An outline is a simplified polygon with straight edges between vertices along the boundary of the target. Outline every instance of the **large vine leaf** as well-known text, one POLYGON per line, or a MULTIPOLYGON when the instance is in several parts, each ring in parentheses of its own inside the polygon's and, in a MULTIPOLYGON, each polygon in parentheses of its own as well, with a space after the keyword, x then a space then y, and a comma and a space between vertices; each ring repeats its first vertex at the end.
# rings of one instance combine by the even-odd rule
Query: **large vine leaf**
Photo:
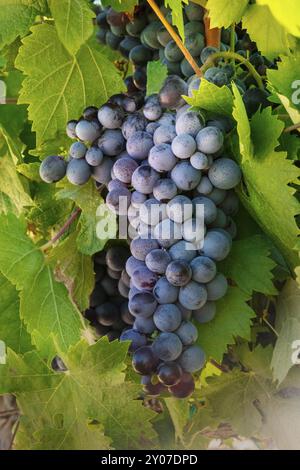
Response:
POLYGON ((20 94, 19 102, 29 104, 29 117, 33 122, 33 129, 37 135, 37 146, 41 145, 44 141, 55 137, 58 131, 63 131, 68 120, 79 116, 85 106, 94 104, 99 106, 113 94, 124 90, 124 85, 113 64, 97 51, 94 41, 89 41, 82 46, 76 55, 69 54, 60 41, 54 26, 47 24, 43 24, 32 27, 32 34, 25 38, 16 61, 16 66, 25 73, 26 77, 20 94))
POLYGON ((83 340, 70 349, 67 354, 57 351, 68 370, 67 372, 54 372, 37 352, 26 353, 22 358, 9 351, 6 366, 0 367, 0 391, 15 393, 19 406, 26 420, 21 419, 20 431, 29 434, 28 448, 59 449, 73 448, 74 441, 80 444, 80 449, 90 449, 94 444, 96 449, 105 449, 111 446, 118 449, 132 449, 147 448, 156 438, 150 422, 155 413, 144 407, 142 401, 136 399, 139 387, 125 381, 125 360, 127 352, 127 344, 116 342, 109 343, 106 337, 90 346, 83 340), (59 435, 53 443, 48 438, 58 427, 59 435), (98 435, 91 436, 93 422, 98 435))
POLYGON ((6 346, 12 349, 18 354, 23 353, 32 349, 31 340, 21 319, 19 311, 20 303, 18 293, 15 287, 0 273, 0 340, 4 342, 6 346))
POLYGON ((217 314, 213 320, 205 324, 198 325, 198 330, 199 334, 198 343, 204 350, 208 358, 213 358, 218 361, 222 361, 223 355, 227 350, 227 346, 233 344, 238 336, 246 339, 250 339, 250 335, 251 319, 255 317, 255 313, 246 302, 249 300, 250 296, 236 287, 229 287, 226 296, 217 302, 217 314))
POLYGON ((114 10, 124 12, 132 12, 135 6, 138 5, 138 0, 102 0, 102 2, 101 2, 103 6, 107 7, 111 6, 114 10))
POLYGON ((89 299, 95 282, 92 258, 79 252, 76 244, 77 232, 73 232, 64 240, 53 249, 51 253, 51 261, 54 263, 56 276, 65 284, 72 298, 78 306, 81 311, 83 311, 89 307, 89 299))
POLYGON ((295 363, 295 358, 300 347, 300 290, 298 284, 293 280, 288 280, 278 298, 276 304, 276 322, 275 327, 278 335, 274 350, 271 364, 273 371, 274 379, 281 383, 287 375, 290 369, 295 363))
POLYGON ((4 46, 13 42, 18 36, 22 37, 26 34, 33 23, 36 16, 44 11, 46 6, 45 0, 2 0, 1 3, 0 28, 0 50, 4 46))
POLYGON ((86 255, 91 255, 103 249, 108 239, 115 238, 117 231, 117 223, 115 215, 110 212, 104 203, 102 198, 96 188, 94 182, 90 180, 88 183, 82 186, 75 186, 67 183, 64 188, 57 193, 57 199, 72 199, 82 210, 79 220, 80 230, 77 239, 77 246, 80 252, 86 255))
POLYGON ((270 243, 262 235, 257 235, 233 242, 232 249, 227 259, 220 263, 219 269, 226 277, 234 281, 240 289, 251 295, 253 291, 263 293, 267 295, 275 295, 277 291, 272 282, 273 276, 272 271, 276 265, 270 257, 270 243))
POLYGON ((300 122, 300 83, 299 78, 300 68, 299 66, 300 54, 296 52, 293 55, 283 56, 279 62, 276 70, 268 70, 267 75, 270 89, 278 98, 290 116, 291 120, 295 123, 300 122))
POLYGON ((229 2, 226 0, 208 0, 205 8, 209 11, 210 24, 212 28, 219 28, 223 27, 228 28, 231 24, 235 23, 239 23, 248 4, 248 0, 232 0, 229 2))
POLYGON ((70 301, 67 290, 64 285, 56 281, 50 268, 46 263, 42 253, 26 234, 26 226, 23 220, 12 215, 2 216, 0 218, 0 269, 8 280, 20 290, 20 315, 29 333, 38 330, 40 335, 47 337, 51 331, 57 338, 58 343, 61 349, 66 351, 68 347, 78 341, 82 335, 84 324, 80 313, 74 304, 70 301))
POLYGON ((299 3, 295 0, 286 0, 284 3, 280 0, 257 0, 257 5, 267 5, 270 9, 272 14, 280 24, 282 24, 286 30, 295 36, 300 37, 300 18, 299 3))
POLYGON ((48 0, 49 6, 53 17, 55 21, 55 25, 59 37, 61 41, 71 54, 75 54, 81 46, 93 33, 93 24, 92 20, 95 15, 89 6, 87 0, 48 0))
POLYGON ((246 208, 281 251, 289 265, 293 267, 298 264, 297 254, 294 249, 299 231, 294 217, 299 213, 299 205, 294 195, 295 189, 287 185, 298 181, 300 173, 291 160, 286 159, 286 152, 274 151, 278 144, 278 139, 283 127, 277 117, 273 115, 270 108, 266 108, 261 113, 257 112, 249 123, 245 108, 241 96, 234 85, 234 108, 233 115, 237 123, 237 129, 239 137, 239 152, 236 156, 240 163, 246 188, 240 187, 240 197, 246 208))
POLYGON ((200 108, 209 111, 213 113, 220 114, 228 116, 232 116, 233 99, 232 94, 229 88, 225 86, 219 87, 212 83, 202 78, 201 83, 199 90, 193 90, 193 97, 183 96, 187 103, 196 108, 200 108))
POLYGON ((281 54, 288 54, 290 50, 294 45, 294 39, 278 21, 273 16, 270 9, 267 5, 263 5, 253 4, 254 5, 249 5, 242 20, 243 26, 249 34, 252 40, 256 42, 259 50, 262 54, 271 59, 275 58, 281 54))

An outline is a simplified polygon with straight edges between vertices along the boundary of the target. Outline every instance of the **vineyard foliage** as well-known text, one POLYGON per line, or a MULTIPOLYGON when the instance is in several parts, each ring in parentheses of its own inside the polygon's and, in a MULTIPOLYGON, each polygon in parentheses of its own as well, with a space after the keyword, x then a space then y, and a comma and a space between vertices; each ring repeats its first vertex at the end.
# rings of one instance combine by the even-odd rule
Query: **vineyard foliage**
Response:
MULTIPOLYGON (((225 150, 240 166, 243 177, 237 191, 242 207, 236 219, 237 235, 228 258, 220 263, 220 271, 230 280, 227 295, 217 302, 217 315, 211 322, 198 325, 198 344, 206 351, 207 363, 196 379, 196 390, 190 399, 160 397, 160 413, 154 411, 131 369, 127 353, 129 343, 96 338, 94 332, 81 313, 88 308, 95 281, 93 255, 101 251, 117 232, 115 216, 105 207, 105 200, 92 180, 81 186, 72 186, 65 178, 55 185, 48 185, 40 179, 39 164, 49 155, 67 156, 71 140, 65 135, 66 121, 78 118, 86 106, 100 107, 111 96, 125 91, 124 77, 131 67, 120 54, 97 42, 94 5, 89 0, 2 0, 0 14, 0 340, 5 346, 5 356, 0 358, 0 394, 13 394, 17 400, 19 425, 13 444, 15 449, 206 449, 212 435, 221 436, 224 422, 231 428, 231 436, 254 437, 260 443, 270 440, 281 449, 300 448, 300 368, 299 213, 299 188, 300 56, 300 12, 297 0, 231 0, 194 0, 206 9, 211 28, 245 28, 261 53, 271 61, 276 60, 276 67, 268 70, 265 79, 273 106, 257 110, 249 120, 238 86, 218 86, 202 78, 200 89, 184 99, 195 109, 208 115, 221 114, 233 118, 234 126, 225 141, 225 150), (60 357, 68 370, 57 372, 52 367, 54 357, 60 357), (59 238, 55 236, 76 210, 78 214, 59 238), (101 240, 95 232, 100 223, 102 228, 101 240)), ((158 60, 152 60, 147 67, 147 95, 157 93, 167 75, 166 67, 158 60)), ((173 25, 184 41, 184 10, 187 0, 165 0, 165 6, 172 10, 173 25)), ((102 4, 132 15, 139 0, 104 0, 102 4)))

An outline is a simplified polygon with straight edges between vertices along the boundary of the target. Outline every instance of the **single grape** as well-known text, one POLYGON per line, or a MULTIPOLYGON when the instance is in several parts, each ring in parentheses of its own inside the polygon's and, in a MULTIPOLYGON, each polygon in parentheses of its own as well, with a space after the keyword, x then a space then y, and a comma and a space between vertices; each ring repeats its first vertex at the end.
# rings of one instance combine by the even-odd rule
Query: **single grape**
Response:
POLYGON ((162 109, 160 105, 158 95, 152 95, 147 99, 143 109, 143 113, 146 118, 151 121, 155 121, 161 117, 162 113, 162 109))
POLYGON ((165 332, 171 332, 177 330, 180 324, 182 319, 181 312, 178 307, 174 304, 163 304, 158 306, 153 316, 153 320, 158 330, 165 332))
POLYGON ((125 139, 129 139, 132 135, 139 131, 144 131, 146 127, 147 123, 147 121, 142 114, 138 113, 135 113, 128 116, 127 117, 123 123, 122 128, 122 132, 125 139))
POLYGON ((191 2, 186 5, 185 4, 184 11, 189 21, 202 21, 204 16, 204 11, 202 7, 201 6, 191 2))
POLYGON ((175 222, 181 223, 193 216, 193 205, 191 200, 187 197, 183 195, 176 196, 168 202, 166 211, 169 218, 175 222))
POLYGON ((182 260, 173 260, 168 266, 166 272, 166 277, 169 282, 173 285, 178 287, 186 285, 191 279, 192 275, 192 271, 189 265, 186 261, 182 260))
POLYGON ((126 186, 126 185, 117 179, 115 179, 108 182, 107 188, 109 192, 116 189, 125 188, 126 186))
POLYGON ((185 37, 190 35, 199 33, 203 34, 204 32, 204 26, 202 22, 196 21, 188 21, 184 26, 185 37))
POLYGON ((160 91, 159 95, 160 103, 163 108, 175 109, 181 107, 185 103, 181 95, 187 95, 187 84, 179 76, 174 75, 168 77, 165 81, 160 91))
POLYGON ((211 46, 207 46, 202 49, 200 56, 201 62, 204 64, 211 55, 215 53, 220 52, 218 51, 220 50, 215 47, 211 46))
POLYGON ((116 129, 120 128, 123 122, 124 114, 124 113, 121 107, 109 104, 105 104, 99 109, 98 114, 98 119, 99 121, 105 128, 110 129, 116 129))
POLYGON ((186 372, 183 372, 180 381, 176 384, 168 388, 169 391, 174 397, 179 398, 186 398, 190 396, 194 391, 195 387, 195 385, 193 377, 190 373, 186 372))
POLYGON ((72 159, 68 164, 66 174, 67 178, 72 184, 77 185, 82 185, 86 183, 89 179, 91 175, 91 168, 88 164, 84 159, 72 159))
POLYGON ((120 129, 107 129, 103 134, 98 140, 98 146, 106 156, 115 156, 122 152, 125 146, 125 142, 124 138, 120 129))
POLYGON ((200 308, 206 303, 207 299, 207 293, 206 288, 202 285, 194 281, 190 281, 189 283, 179 289, 179 302, 186 308, 191 310, 195 310, 200 308))
POLYGON ((141 193, 138 191, 133 191, 131 195, 131 205, 132 203, 133 207, 138 208, 146 201, 147 197, 146 195, 141 193))
POLYGON ((160 21, 155 20, 150 23, 142 32, 140 37, 142 44, 146 45, 152 49, 159 49, 161 45, 160 44, 157 38, 157 34, 161 28, 161 24, 160 21))
POLYGON ((130 250, 132 254, 135 258, 139 260, 144 261, 148 253, 149 253, 153 250, 159 248, 157 241, 153 239, 149 239, 137 238, 133 240, 132 241, 130 245, 130 250))
POLYGON ((205 256, 198 256, 192 260, 190 265, 192 270, 192 279, 197 282, 202 283, 206 283, 212 281, 216 274, 216 266, 213 260, 205 256))
POLYGON ((206 284, 207 293, 207 297, 209 301, 215 301, 223 297, 226 293, 228 288, 228 284, 227 280, 223 274, 219 273, 218 273, 213 280, 206 284))
POLYGON ((107 266, 111 269, 115 271, 122 271, 124 268, 129 255, 129 251, 126 247, 120 246, 112 246, 106 251, 106 255, 105 259, 107 266))
POLYGON ((125 267, 126 271, 130 277, 131 277, 133 273, 136 269, 140 267, 145 266, 145 263, 141 260, 138 259, 133 256, 131 256, 127 259, 125 267))
POLYGON ((177 163, 171 172, 171 177, 172 179, 180 190, 189 191, 197 187, 201 179, 201 172, 192 167, 192 165, 187 161, 183 161, 178 163, 177 163))
POLYGON ((135 319, 133 327, 138 331, 141 333, 146 334, 152 334, 155 330, 156 328, 152 318, 147 318, 139 317, 135 319))
POLYGON ((109 47, 109 48, 113 50, 117 50, 121 41, 123 40, 122 36, 119 36, 113 33, 112 31, 108 30, 106 33, 105 39, 106 43, 109 47))
POLYGON ((162 202, 165 202, 170 200, 176 196, 177 192, 177 187, 173 180, 169 178, 164 178, 166 179, 159 179, 155 184, 153 188, 153 194, 156 199, 162 202))
POLYGON ((191 156, 190 161, 191 165, 195 168, 199 170, 208 170, 214 161, 210 155, 206 155, 201 152, 196 152, 191 156))
POLYGON ((160 30, 157 33, 157 39, 161 46, 166 47, 166 46, 172 39, 172 38, 169 32, 162 26, 160 30))
MULTIPOLYGON (((180 63, 180 68, 181 72, 184 77, 189 78, 194 74, 194 70, 187 59, 185 58, 184 57, 180 63)), ((198 60, 195 61, 198 62, 198 60)))
POLYGON ((151 61, 152 57, 152 53, 150 49, 146 47, 141 44, 136 46, 132 49, 131 50, 129 54, 129 60, 135 65, 146 65, 148 61, 151 61))
POLYGON ((40 176, 42 180, 48 183, 52 183, 56 182, 60 180, 65 176, 67 167, 66 163, 62 157, 56 156, 49 156, 43 160, 40 166, 39 171, 40 176))
POLYGON ((201 33, 197 32, 199 33, 192 33, 186 36, 185 41, 185 45, 193 57, 197 57, 201 55, 200 54, 205 45, 205 42, 204 37, 201 33))
POLYGON ((150 166, 159 173, 171 171, 175 165, 177 161, 176 157, 173 153, 170 145, 165 143, 163 144, 156 145, 152 147, 149 153, 148 161, 150 166))
POLYGON ((174 362, 167 362, 161 364, 158 369, 158 380, 163 384, 167 386, 172 386, 177 384, 180 380, 182 376, 182 370, 180 366, 176 363, 174 362))
POLYGON ((147 80, 147 76, 145 68, 137 66, 133 74, 133 79, 135 87, 142 91, 145 91, 146 87, 147 80))
POLYGON ((84 158, 87 151, 87 147, 81 142, 74 142, 71 146, 69 150, 70 156, 75 159, 79 159, 84 158))
POLYGON ((173 40, 171 40, 166 46, 164 50, 164 53, 167 60, 171 62, 178 62, 182 60, 184 56, 182 51, 181 50, 173 40))
POLYGON ((197 147, 200 152, 207 154, 213 154, 219 151, 222 147, 224 142, 224 138, 222 132, 217 128, 212 126, 210 127, 206 127, 199 131, 196 137, 197 147))
POLYGON ((107 206, 113 213, 121 215, 127 215, 127 210, 130 204, 131 194, 129 190, 125 187, 123 188, 115 189, 111 191, 107 194, 106 200, 106 204, 107 206))
POLYGON ((179 365, 187 372, 192 373, 200 370, 204 367, 206 359, 205 352, 198 346, 194 345, 186 348, 182 353, 178 360, 179 365))
POLYGON ((159 178, 159 174, 152 168, 148 165, 144 165, 137 168, 134 172, 132 176, 132 185, 134 189, 144 194, 152 194, 153 190, 155 184, 159 178))
POLYGON ((97 147, 95 147, 93 146, 88 149, 85 155, 85 158, 87 162, 90 166, 97 166, 101 164, 103 159, 103 154, 101 150, 97 147))
POLYGON ((135 320, 135 317, 132 315, 131 314, 128 308, 128 302, 126 301, 122 303, 121 308, 121 317, 124 323, 125 323, 128 325, 133 325, 135 320))
POLYGON ((129 351, 133 352, 134 351, 141 347, 146 345, 147 343, 147 339, 145 335, 139 332, 134 329, 128 329, 124 331, 123 331, 120 337, 120 341, 131 341, 131 344, 129 348, 129 351))
POLYGON ((168 265, 171 261, 171 258, 169 254, 166 250, 160 249, 155 249, 153 250, 147 254, 145 261, 146 266, 153 272, 160 274, 164 274, 166 270, 168 265))
POLYGON ((112 8, 109 8, 107 12, 106 19, 107 23, 111 26, 120 26, 125 25, 127 24, 129 20, 126 14, 122 12, 118 12, 112 8))
POLYGON ((118 317, 118 310, 116 306, 112 303, 110 302, 106 302, 99 306, 95 309, 97 321, 104 326, 112 326, 116 321, 118 317))
POLYGON ((239 167, 233 160, 226 158, 220 158, 215 161, 209 171, 208 175, 210 180, 214 186, 220 189, 226 190, 231 189, 238 185, 241 180, 241 171, 239 167))
POLYGON ((98 108, 94 106, 87 106, 83 111, 83 118, 88 121, 94 121, 96 118, 97 120, 98 108))
POLYGON ((176 133, 175 128, 173 125, 161 125, 155 129, 153 136, 153 140, 155 145, 166 144, 171 144, 173 139, 176 137, 176 133))
POLYGON ((115 271, 108 267, 107 269, 107 273, 112 279, 116 279, 119 280, 121 276, 121 272, 119 271, 115 271))
POLYGON ((182 133, 174 138, 171 145, 173 153, 177 157, 181 159, 185 159, 190 158, 192 154, 196 151, 196 143, 194 139, 191 135, 182 133))
POLYGON ((76 139, 77 135, 76 134, 76 126, 78 122, 79 121, 73 120, 71 120, 67 122, 66 129, 66 134, 72 139, 76 139))
POLYGON ((185 134, 189 134, 190 136, 195 137, 203 127, 203 120, 200 114, 193 111, 186 111, 188 112, 183 112, 178 118, 176 122, 176 131, 177 135, 185 134))
POLYGON ((99 137, 101 129, 100 128, 99 122, 96 120, 91 121, 85 120, 81 120, 77 123, 76 128, 76 134, 79 139, 83 141, 92 142, 93 142, 99 137))
POLYGON ((114 164, 113 168, 114 174, 118 180, 122 182, 127 184, 131 183, 132 174, 137 169, 138 165, 136 161, 129 157, 125 157, 118 159, 114 164))
POLYGON ((198 337, 198 333, 197 329, 194 325, 194 324, 188 321, 183 321, 180 326, 175 332, 179 337, 181 341, 184 346, 188 346, 192 345, 196 341, 198 337))
POLYGON ((155 121, 151 122, 150 121, 147 125, 145 130, 154 137, 155 130, 159 127, 160 127, 160 123, 155 121))
POLYGON ((111 172, 113 165, 113 160, 107 157, 104 157, 101 164, 97 166, 92 168, 92 176, 94 180, 101 184, 107 184, 111 179, 111 172))
POLYGON ((160 360, 165 361, 173 361, 177 359, 180 355, 182 351, 182 344, 179 338, 176 334, 167 332, 169 333, 161 333, 154 341, 152 347, 155 354, 160 360))
POLYGON ((171 256, 172 260, 183 260, 187 262, 191 262, 197 255, 197 250, 195 246, 183 240, 181 240, 176 243, 170 247, 169 252, 170 257, 171 256))
POLYGON ((135 17, 126 25, 126 30, 127 32, 130 36, 139 37, 141 31, 145 28, 147 24, 147 20, 145 16, 144 15, 140 15, 135 17))
POLYGON ((164 113, 160 118, 158 121, 158 122, 160 125, 175 126, 176 120, 176 118, 175 113, 171 112, 164 112, 164 113))
POLYGON ((178 240, 182 239, 181 229, 181 225, 172 221, 168 219, 165 219, 157 225, 154 229, 154 236, 160 245, 160 246, 164 248, 168 248, 174 244, 178 240))
POLYGON ((137 131, 128 138, 126 146, 127 151, 129 155, 133 158, 137 160, 142 160, 148 157, 149 152, 153 145, 153 140, 151 134, 144 131, 137 131))
POLYGON ((106 44, 106 34, 107 30, 105 29, 101 29, 99 30, 98 30, 96 34, 96 38, 99 43, 106 44))
POLYGON ((215 261, 221 261, 226 258, 230 251, 231 247, 231 243, 226 235, 216 230, 211 230, 207 232, 207 233, 204 239, 203 247, 201 251, 203 255, 213 259, 215 261))
POLYGON ((101 287, 102 286, 106 293, 109 297, 117 296, 119 294, 118 289, 118 283, 116 280, 112 279, 107 275, 102 279, 101 283, 101 287))
POLYGON ((173 286, 167 281, 166 277, 161 277, 156 283, 153 289, 153 294, 155 298, 159 304, 170 304, 175 303, 178 297, 179 290, 177 287, 173 286))
POLYGON ((128 306, 130 312, 133 316, 138 317, 147 318, 153 315, 155 311, 157 306, 157 302, 155 298, 152 293, 148 292, 137 292, 134 296, 130 298, 128 306))
POLYGON ((205 305, 199 309, 193 311, 193 318, 199 323, 206 323, 210 321, 215 317, 216 311, 216 306, 215 302, 207 301, 205 305))
POLYGON ((155 355, 153 349, 149 346, 143 346, 135 351, 133 356, 132 363, 133 369, 138 373, 144 375, 151 374, 155 369, 158 363, 158 359, 155 355))
MULTIPOLYGON (((198 193, 208 196, 212 192, 213 188, 213 187, 208 177, 207 176, 203 176, 199 184, 196 189, 198 193)), ((192 164, 192 161, 191 162, 192 164)))
POLYGON ((221 189, 217 188, 214 187, 212 191, 209 193, 208 197, 217 205, 221 204, 224 199, 225 199, 226 195, 226 191, 221 189))
POLYGON ((97 25, 105 29, 105 28, 107 29, 109 27, 107 21, 107 14, 108 10, 106 9, 104 10, 99 12, 96 17, 96 21, 97 25))
POLYGON ((134 286, 141 290, 144 290, 151 291, 154 287, 158 279, 158 278, 157 274, 151 271, 146 267, 140 267, 142 268, 138 268, 134 271, 131 279, 134 286))
POLYGON ((206 224, 210 224, 216 219, 217 215, 217 208, 215 204, 212 200, 207 197, 203 196, 198 196, 193 199, 193 204, 196 215, 198 211, 199 217, 202 215, 202 208, 204 212, 204 223, 206 224))

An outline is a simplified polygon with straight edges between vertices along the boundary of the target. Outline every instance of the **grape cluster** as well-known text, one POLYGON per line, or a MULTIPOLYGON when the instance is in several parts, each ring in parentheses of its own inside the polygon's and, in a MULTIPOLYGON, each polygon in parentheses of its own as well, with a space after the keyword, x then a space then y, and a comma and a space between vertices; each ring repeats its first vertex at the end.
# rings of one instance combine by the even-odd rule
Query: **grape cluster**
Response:
POLYGON ((130 289, 128 293, 128 310, 135 319, 133 326, 122 333, 121 340, 131 340, 132 361, 134 370, 143 376, 142 382, 147 392, 154 394, 166 389, 176 397, 188 396, 194 389, 193 373, 201 369, 205 362, 205 352, 195 344, 198 334, 197 329, 191 320, 201 323, 209 321, 214 317, 216 310, 216 301, 223 297, 227 290, 227 281, 223 274, 217 271, 217 262, 223 260, 229 253, 236 228, 232 217, 238 209, 238 199, 232 189, 240 183, 241 173, 237 163, 223 155, 224 137, 231 127, 231 122, 225 118, 217 117, 205 123, 203 117, 186 106, 181 97, 187 85, 181 78, 172 75, 165 82, 160 94, 147 97, 142 111, 134 117, 130 116, 123 121, 121 129, 126 139, 126 151, 119 156, 113 165, 106 200, 108 206, 115 214, 128 215, 131 254, 126 263, 126 271, 130 279, 130 289), (202 207, 201 215, 197 211, 197 207, 202 207))
MULTIPOLYGON (((141 1, 135 11, 133 18, 129 17, 125 13, 117 12, 110 8, 106 8, 99 11, 96 19, 99 29, 97 36, 99 42, 107 44, 112 49, 119 50, 123 56, 131 61, 135 68, 133 79, 136 86, 143 91, 146 87, 146 72, 145 68, 148 62, 154 60, 159 60, 167 66, 169 73, 188 78, 194 73, 189 63, 168 32, 145 1, 141 1)), ((200 54, 205 45, 203 20, 204 10, 200 6, 193 3, 184 6, 185 37, 185 44, 197 63, 201 66, 200 54)), ((164 6, 163 2, 159 2, 161 11, 168 22, 172 25, 172 12, 164 6)))
POLYGON ((90 307, 86 310, 84 315, 95 329, 99 337, 107 336, 110 341, 118 339, 125 328, 133 325, 135 319, 128 310, 129 277, 125 269, 126 262, 130 254, 128 247, 119 245, 114 245, 105 250, 94 255, 94 267, 96 283, 90 299, 90 307))

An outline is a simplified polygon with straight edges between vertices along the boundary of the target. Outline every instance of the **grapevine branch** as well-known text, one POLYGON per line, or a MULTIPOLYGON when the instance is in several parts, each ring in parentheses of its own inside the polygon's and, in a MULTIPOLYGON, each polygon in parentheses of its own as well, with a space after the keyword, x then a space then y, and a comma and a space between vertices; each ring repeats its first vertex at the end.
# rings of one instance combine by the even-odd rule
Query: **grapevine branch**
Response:
POLYGON ((79 216, 81 212, 81 208, 77 208, 71 215, 64 224, 61 228, 52 239, 41 247, 41 251, 45 251, 51 247, 55 242, 59 240, 73 222, 79 216))
POLYGON ((203 74, 214 64, 216 60, 222 58, 229 59, 233 59, 244 64, 248 69, 249 71, 256 81, 259 88, 263 90, 264 86, 263 81, 261 77, 255 69, 255 68, 246 58, 241 55, 235 52, 229 51, 224 51, 222 52, 217 52, 209 56, 209 57, 205 63, 201 68, 203 74))
POLYGON ((171 36, 172 38, 180 49, 191 66, 195 72, 196 75, 200 77, 203 75, 200 68, 197 64, 192 56, 188 50, 184 45, 177 33, 176 33, 174 29, 168 22, 162 13, 154 0, 147 0, 148 3, 151 7, 159 19, 167 30, 171 36))

